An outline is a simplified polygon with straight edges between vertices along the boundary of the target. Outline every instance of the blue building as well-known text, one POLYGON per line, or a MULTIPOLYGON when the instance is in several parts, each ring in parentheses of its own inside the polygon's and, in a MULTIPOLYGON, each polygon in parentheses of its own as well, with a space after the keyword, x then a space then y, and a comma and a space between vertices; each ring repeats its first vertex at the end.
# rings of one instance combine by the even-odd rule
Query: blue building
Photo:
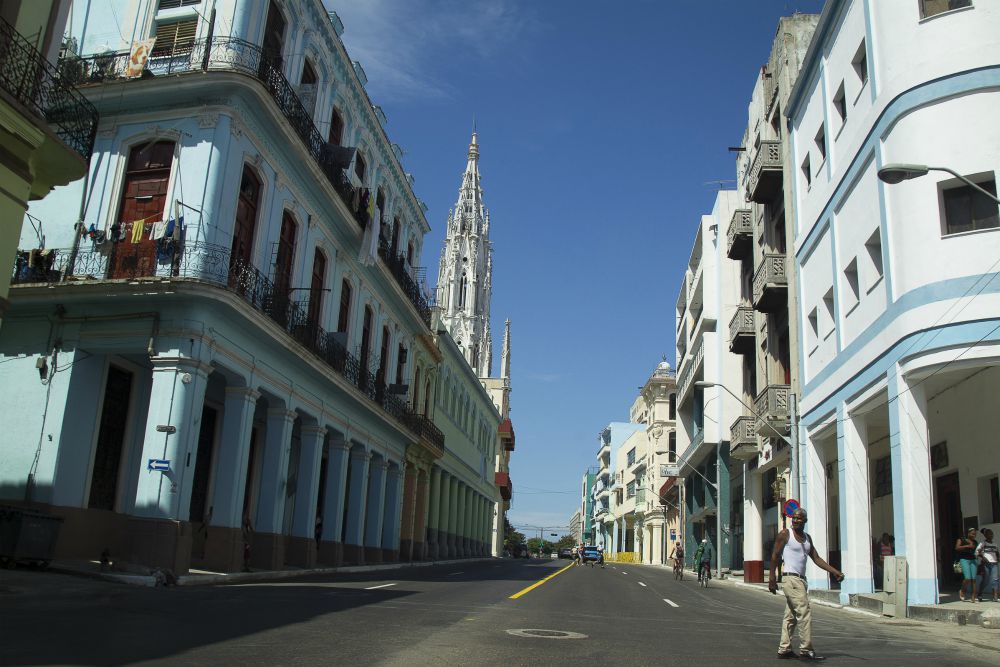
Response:
POLYGON ((191 564, 223 570, 473 556, 488 553, 495 507, 499 411, 474 374, 456 371, 465 361, 428 304, 419 260, 428 224, 396 145, 385 134, 385 115, 368 98, 361 64, 351 61, 340 39, 343 24, 317 0, 98 1, 76 8, 61 70, 99 110, 101 118, 88 175, 31 207, 45 235, 23 235, 0 345, 0 394, 9 412, 0 442, 0 498, 40 504, 65 518, 56 556, 96 558, 106 549, 116 558, 185 572, 191 564), (437 387, 444 368, 467 399, 458 410, 437 387))

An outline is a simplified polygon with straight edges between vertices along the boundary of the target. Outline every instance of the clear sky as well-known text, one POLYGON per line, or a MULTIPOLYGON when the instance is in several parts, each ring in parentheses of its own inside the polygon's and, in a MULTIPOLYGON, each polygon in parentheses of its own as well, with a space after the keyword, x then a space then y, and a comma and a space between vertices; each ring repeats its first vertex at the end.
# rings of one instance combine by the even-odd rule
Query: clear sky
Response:
POLYGON ((481 151, 480 168, 494 247, 492 318, 495 374, 498 370, 504 319, 512 320, 512 417, 518 441, 510 464, 514 493, 509 519, 525 533, 538 534, 527 527, 565 527, 581 500, 581 477, 596 461, 598 434, 609 421, 626 421, 632 400, 664 354, 674 366, 674 304, 700 215, 710 213, 717 188, 735 188, 735 157, 726 148, 739 145, 747 120, 747 107, 757 72, 767 60, 780 15, 820 12, 823 0, 623 0, 613 3, 590 0, 323 0, 344 21, 347 52, 366 69, 369 96, 386 112, 388 135, 404 149, 404 167, 415 176, 415 193, 428 204, 429 233, 421 261, 435 281, 448 211, 456 201, 475 117, 481 151))

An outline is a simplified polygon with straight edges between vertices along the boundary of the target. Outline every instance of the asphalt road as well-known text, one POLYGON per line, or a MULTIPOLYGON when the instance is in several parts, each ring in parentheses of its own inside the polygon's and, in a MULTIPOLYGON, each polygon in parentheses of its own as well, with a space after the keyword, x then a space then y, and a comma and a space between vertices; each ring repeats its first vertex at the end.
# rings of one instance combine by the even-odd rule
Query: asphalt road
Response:
MULTIPOLYGON (((643 566, 569 567, 566 560, 490 561, 214 587, 140 588, 51 573, 24 571, 0 572, 0 665, 116 665, 120 664, 249 665, 559 665, 774 664, 784 598, 717 582, 703 590, 691 576, 677 583, 668 570, 643 566), (512 599, 515 594, 552 575, 546 582, 512 599)), ((865 615, 813 605, 814 643, 831 665, 871 661, 883 665, 1000 664, 1000 633, 948 624, 884 621, 865 615)))

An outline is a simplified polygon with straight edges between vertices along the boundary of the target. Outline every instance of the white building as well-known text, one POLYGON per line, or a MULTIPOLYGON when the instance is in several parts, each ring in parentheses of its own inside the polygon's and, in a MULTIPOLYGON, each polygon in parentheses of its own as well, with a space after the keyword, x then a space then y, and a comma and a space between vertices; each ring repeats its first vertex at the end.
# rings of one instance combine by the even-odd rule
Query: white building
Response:
POLYGON ((729 454, 729 426, 741 413, 742 405, 721 386, 701 387, 698 382, 716 383, 734 391, 741 386, 740 368, 730 360, 727 326, 740 304, 739 266, 725 259, 726 245, 725 230, 739 205, 736 191, 719 191, 711 215, 702 215, 677 301, 677 470, 684 483, 683 493, 685 522, 683 533, 686 554, 694 554, 696 543, 707 537, 719 551, 723 568, 731 567, 733 498, 742 498, 742 469, 734 469, 732 479, 729 454), (722 541, 718 539, 718 527, 722 533, 722 541))
MULTIPOLYGON (((1000 229, 997 206, 952 176, 939 172, 893 186, 879 181, 877 171, 888 163, 919 163, 948 167, 995 192, 1000 150, 1000 5, 985 0, 889 2, 869 0, 830 0, 825 6, 787 109, 795 164, 796 239, 802 384, 802 496, 819 553, 839 546, 845 579, 840 597, 873 590, 872 541, 884 532, 895 536, 896 553, 907 558, 909 604, 937 602, 941 578, 950 576, 954 539, 966 529, 1000 523, 1000 451, 994 441, 1000 426, 1000 287, 996 280, 1000 229)), ((827 587, 827 575, 813 567, 809 571, 810 586, 827 587)))

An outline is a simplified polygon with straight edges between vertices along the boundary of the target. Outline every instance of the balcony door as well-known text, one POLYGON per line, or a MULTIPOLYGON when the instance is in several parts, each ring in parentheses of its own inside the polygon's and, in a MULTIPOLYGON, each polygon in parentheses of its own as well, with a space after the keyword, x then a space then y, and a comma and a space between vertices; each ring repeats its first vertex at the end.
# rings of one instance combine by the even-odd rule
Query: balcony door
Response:
POLYGON ((118 223, 109 232, 108 242, 112 244, 108 278, 116 279, 155 275, 157 241, 148 239, 153 223, 161 219, 166 208, 167 189, 170 177, 175 145, 173 141, 159 141, 136 146, 131 150, 127 163, 122 196, 119 205, 118 223))
POLYGON ((322 252, 317 248, 315 251, 309 297, 308 316, 308 325, 314 331, 318 326, 322 311, 326 265, 326 259, 322 252))
POLYGON ((295 244, 296 240, 296 224, 290 213, 286 210, 282 217, 282 224, 275 257, 271 315, 280 323, 286 323, 289 310, 290 293, 295 244))
POLYGON ((283 40, 286 26, 286 22, 276 3, 272 1, 269 5, 262 43, 264 59, 273 63, 276 69, 281 69, 283 48, 283 40))
POLYGON ((230 285, 243 284, 242 278, 252 265, 253 248, 258 208, 261 188, 259 179, 249 167, 244 167, 242 176, 237 204, 230 258, 230 285))

